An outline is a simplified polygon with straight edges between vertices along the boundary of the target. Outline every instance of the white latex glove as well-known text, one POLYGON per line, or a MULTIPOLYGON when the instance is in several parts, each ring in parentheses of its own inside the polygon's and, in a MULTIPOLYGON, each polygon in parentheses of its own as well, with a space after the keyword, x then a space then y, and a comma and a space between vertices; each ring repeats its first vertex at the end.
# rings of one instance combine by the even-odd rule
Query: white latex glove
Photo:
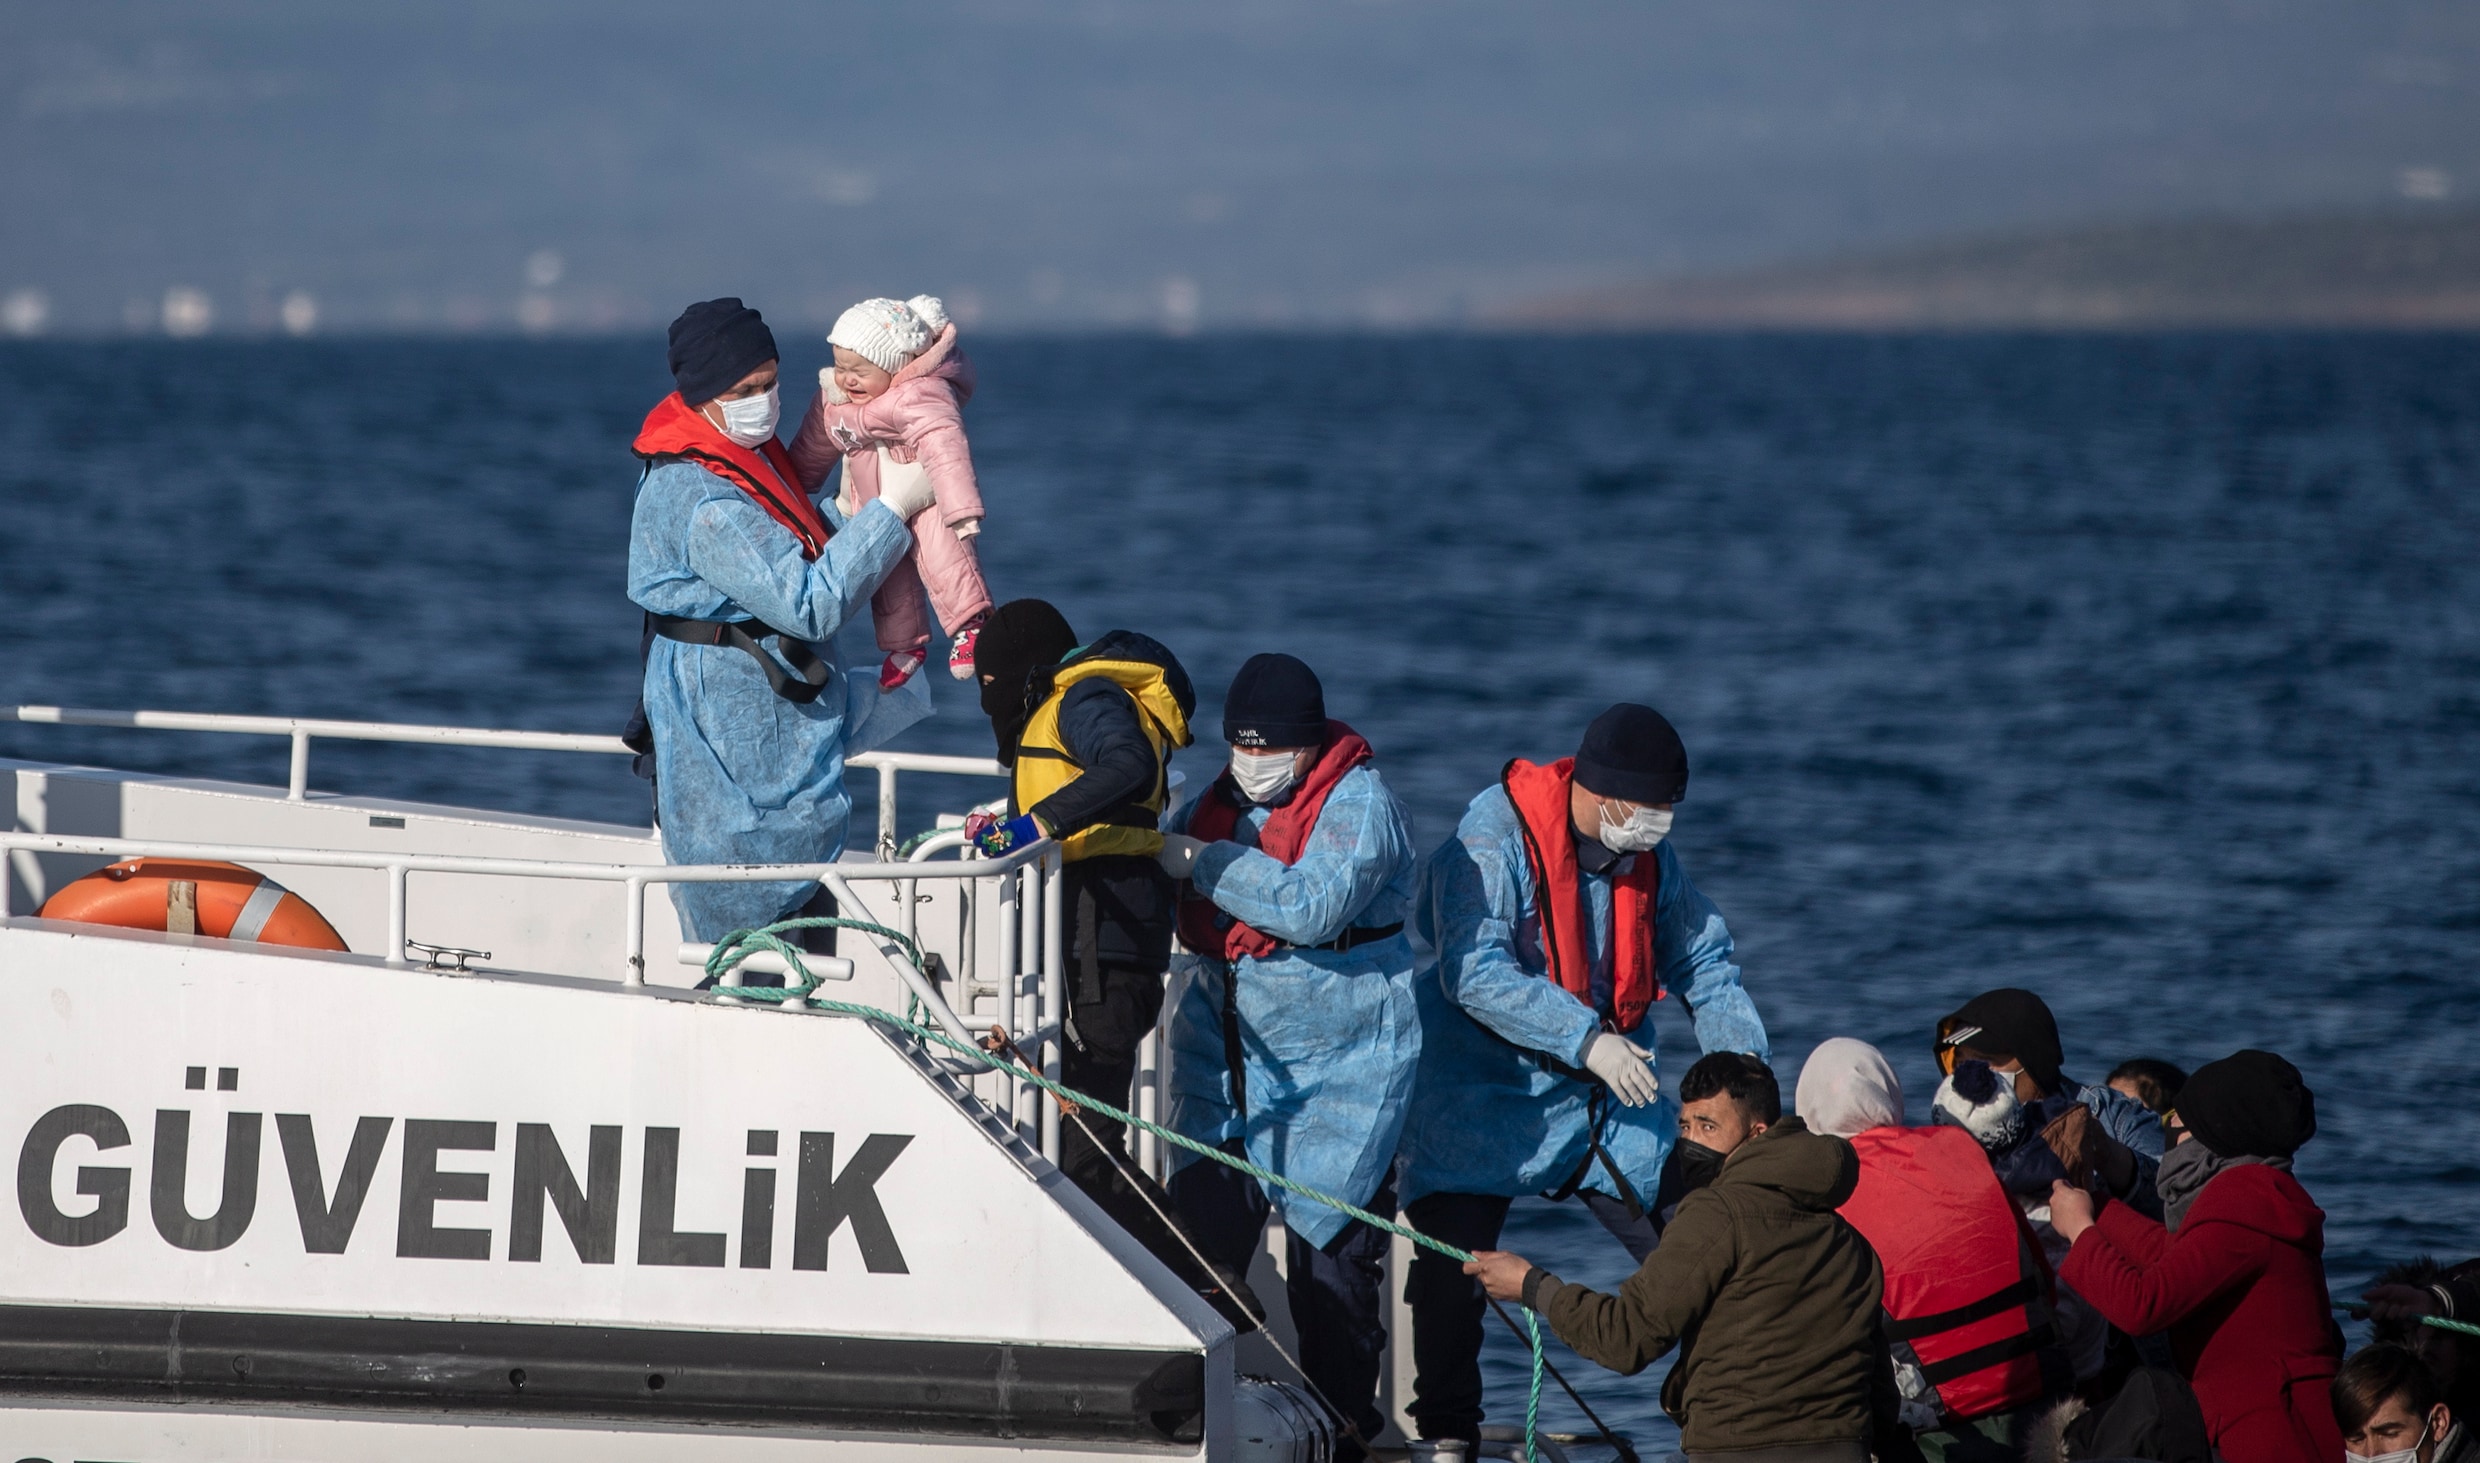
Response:
POLYGON ((1586 1051, 1585 1067, 1604 1082, 1625 1105, 1632 1107, 1644 1106, 1659 1097, 1660 1085, 1649 1064, 1653 1055, 1615 1033, 1604 1032, 1597 1035, 1586 1051))
POLYGON ((857 516, 861 505, 854 499, 850 474, 846 472, 838 472, 839 489, 834 503, 843 520, 848 523, 857 516))
POLYGON ((1163 834, 1164 845, 1157 857, 1158 863, 1173 880, 1182 881, 1190 879, 1198 854, 1209 845, 1206 841, 1179 834, 1163 834))
POLYGON ((925 467, 918 463, 898 463, 881 448, 879 460, 879 499, 907 523, 935 503, 935 494, 925 467))

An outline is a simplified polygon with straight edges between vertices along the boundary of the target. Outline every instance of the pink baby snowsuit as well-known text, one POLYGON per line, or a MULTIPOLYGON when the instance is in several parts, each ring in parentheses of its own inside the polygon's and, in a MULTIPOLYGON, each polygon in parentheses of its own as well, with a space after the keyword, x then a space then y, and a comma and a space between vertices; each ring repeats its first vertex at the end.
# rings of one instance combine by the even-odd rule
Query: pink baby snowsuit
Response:
POLYGON ((878 497, 879 448, 901 463, 920 463, 936 493, 936 508, 914 520, 915 550, 887 576, 871 600, 879 649, 891 653, 919 651, 928 645, 930 627, 923 611, 924 582, 940 623, 952 634, 993 607, 973 545, 953 530, 984 514, 959 409, 974 391, 974 370, 957 345, 956 326, 946 324, 920 356, 903 366, 884 393, 862 404, 844 400, 827 372, 789 450, 806 490, 818 493, 839 457, 844 463, 849 494, 856 507, 878 497))

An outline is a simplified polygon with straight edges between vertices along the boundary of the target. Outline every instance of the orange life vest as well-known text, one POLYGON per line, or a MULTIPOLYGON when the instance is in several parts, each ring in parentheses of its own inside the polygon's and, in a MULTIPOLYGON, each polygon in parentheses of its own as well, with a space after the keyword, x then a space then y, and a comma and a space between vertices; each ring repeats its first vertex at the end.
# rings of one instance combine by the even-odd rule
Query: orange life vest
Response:
MULTIPOLYGON (((1370 745, 1343 722, 1329 720, 1322 753, 1287 803, 1272 810, 1258 837, 1258 849, 1287 866, 1298 862, 1329 795, 1345 774, 1374 757, 1370 745)), ((1264 958, 1282 948, 1282 942, 1221 911, 1212 900, 1192 892, 1181 901, 1179 935, 1188 949, 1201 954, 1218 954, 1229 962, 1245 956, 1264 958)), ((1242 811, 1229 772, 1217 777, 1202 796, 1188 826, 1188 835, 1211 843, 1230 838, 1242 811)))
POLYGON ((777 522, 800 539, 804 559, 815 560, 833 533, 814 502, 801 490, 799 473, 782 444, 771 437, 754 450, 736 444, 674 391, 651 409, 631 450, 647 461, 691 460, 738 486, 777 522))
MULTIPOLYGON (((1574 761, 1570 757, 1545 766, 1515 759, 1502 772, 1502 783, 1521 824, 1534 885, 1549 978, 1590 1007, 1592 1003, 1590 943, 1580 869, 1575 850, 1571 806, 1574 761)), ((1662 996, 1654 944, 1654 916, 1658 898, 1659 860, 1650 852, 1636 856, 1629 871, 1612 879, 1613 1023, 1621 1033, 1637 1028, 1651 1004, 1662 996)))
POLYGON ((2028 1404, 2067 1380, 2062 1357, 2052 1356, 2057 1377, 2045 1377, 2041 1353, 2057 1347, 2051 1320, 2053 1281, 2042 1251, 1975 1138, 1961 1128, 1874 1128, 1849 1139, 1861 1162, 1858 1186, 1839 1212, 1876 1250, 1884 1271, 1884 1307, 1897 1362, 1915 1365, 1945 1416, 1962 1421, 2028 1404))

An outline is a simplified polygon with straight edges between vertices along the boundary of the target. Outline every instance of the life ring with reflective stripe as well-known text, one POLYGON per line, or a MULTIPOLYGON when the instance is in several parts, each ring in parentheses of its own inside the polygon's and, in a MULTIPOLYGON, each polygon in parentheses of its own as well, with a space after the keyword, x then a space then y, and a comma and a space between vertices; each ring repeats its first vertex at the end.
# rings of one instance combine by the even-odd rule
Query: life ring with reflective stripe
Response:
POLYGON ((38 913, 44 918, 329 951, 348 951, 345 941, 314 907, 273 880, 243 866, 220 862, 141 858, 119 863, 77 879, 53 894, 38 913))

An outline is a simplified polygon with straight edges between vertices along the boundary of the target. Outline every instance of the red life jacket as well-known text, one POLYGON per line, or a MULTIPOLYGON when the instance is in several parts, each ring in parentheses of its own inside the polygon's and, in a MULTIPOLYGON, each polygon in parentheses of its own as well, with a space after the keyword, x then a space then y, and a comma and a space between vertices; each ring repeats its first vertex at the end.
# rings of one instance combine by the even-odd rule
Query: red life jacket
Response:
MULTIPOLYGON (((1548 965, 1547 976, 1588 1006, 1592 1004, 1590 946, 1571 812, 1573 757, 1544 766, 1516 758, 1502 772, 1502 783, 1521 823, 1541 921, 1541 939, 1548 965)), ((1621 1033, 1637 1028, 1652 1002, 1662 998, 1653 931, 1659 876, 1657 858, 1650 852, 1635 857, 1630 871, 1612 880, 1613 1023, 1621 1033)))
MULTIPOLYGON (((1849 1139, 1861 1162, 1857 1189, 1839 1212, 1876 1250, 1884 1271, 1884 1307, 1897 1361, 1916 1365, 1946 1417, 1963 1421, 2038 1401, 2050 1387, 2039 1353, 2057 1345, 2052 1323, 2053 1280, 2040 1246, 2000 1183, 1980 1143, 1960 1127, 1874 1128, 1849 1139)), ((2060 1383, 2066 1380, 2063 1358, 2056 1358, 2060 1383)))
MULTIPOLYGON (((1375 756, 1370 745, 1344 722, 1329 720, 1322 752, 1287 803, 1273 809, 1258 836, 1258 849, 1289 867, 1302 855, 1329 794, 1347 773, 1375 756)), ((1243 956, 1263 958, 1280 949, 1284 943, 1219 910, 1211 900, 1193 892, 1182 900, 1179 917, 1180 939, 1189 950, 1234 961, 1243 956)), ((1210 842, 1230 838, 1243 808, 1228 772, 1218 777, 1201 796, 1188 825, 1189 836, 1210 842)))
POLYGON ((755 450, 737 445, 675 391, 651 409, 632 448, 635 454, 647 460, 690 460, 737 485, 778 523, 800 539, 804 559, 815 560, 833 532, 813 501, 799 489, 800 477, 785 447, 771 437, 755 450))

